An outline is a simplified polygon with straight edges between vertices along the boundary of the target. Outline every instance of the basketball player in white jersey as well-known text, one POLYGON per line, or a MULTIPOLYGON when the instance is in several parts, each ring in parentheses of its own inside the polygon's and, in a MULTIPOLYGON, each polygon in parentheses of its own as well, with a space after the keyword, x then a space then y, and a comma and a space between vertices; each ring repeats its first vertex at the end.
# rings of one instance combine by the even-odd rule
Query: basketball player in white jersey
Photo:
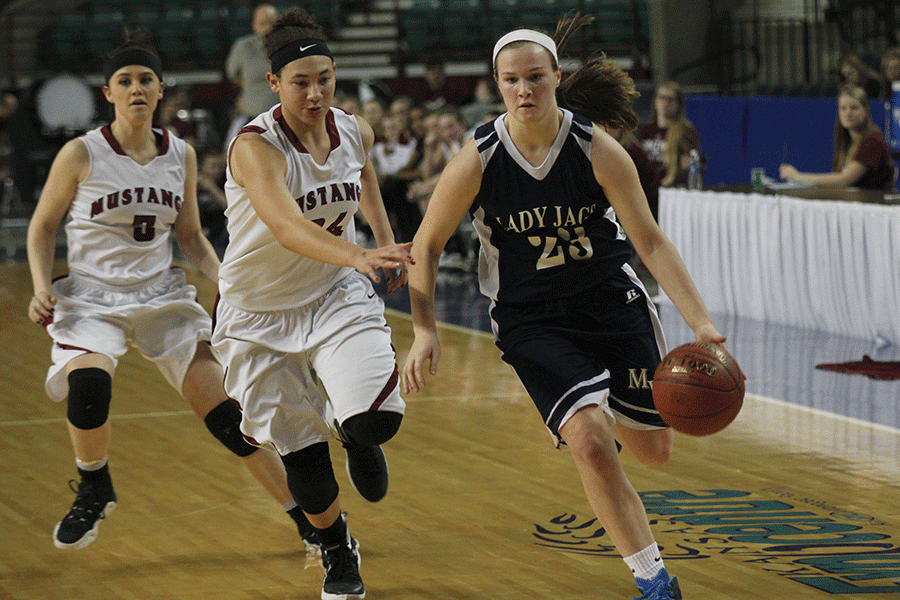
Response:
POLYGON ((387 465, 380 446, 396 434, 406 407, 399 393, 399 375, 382 302, 369 280, 380 281, 378 270, 385 272, 389 292, 405 284, 410 244, 396 244, 380 195, 376 174, 367 154, 375 139, 371 127, 362 119, 331 106, 335 90, 335 66, 322 29, 304 9, 282 15, 264 39, 271 66, 267 77, 281 104, 252 120, 229 145, 226 189, 229 242, 219 273, 220 292, 212 343, 226 370, 225 389, 242 405, 242 432, 257 444, 275 447, 286 467, 289 487, 319 535, 325 572, 322 599, 362 598, 366 593, 359 572, 358 544, 350 535, 340 507, 338 485, 333 472, 328 443, 332 428, 346 449, 349 480, 364 498, 375 503, 387 493, 387 465), (354 214, 360 210, 380 246, 370 251, 355 244, 354 214))
POLYGON ((315 533, 289 492, 283 466, 275 453, 248 444, 239 431, 240 412, 222 388, 223 372, 210 351, 211 318, 197 301, 194 287, 186 283, 183 271, 173 267, 173 240, 177 240, 182 253, 208 277, 216 281, 220 261, 201 231, 196 197, 197 161, 194 149, 163 129, 152 129, 152 115, 163 94, 160 62, 146 34, 137 33, 113 51, 105 64, 105 95, 116 111, 113 122, 68 142, 56 156, 29 227, 27 247, 34 289, 28 317, 45 327, 53 341, 52 360, 45 387, 52 400, 67 400, 68 427, 80 476, 74 506, 54 530, 54 544, 65 549, 83 548, 96 538, 100 522, 115 507, 117 499, 106 459, 111 439, 109 416, 112 380, 118 360, 131 344, 157 365, 167 381, 181 393, 217 439, 242 459, 247 468, 292 517, 310 549, 316 542, 315 533), (51 283, 57 227, 65 216, 69 274, 51 283))
MULTIPOLYGON (((638 123, 630 104, 635 94, 632 81, 609 60, 592 60, 563 82, 556 39, 528 29, 512 31, 498 41, 493 52, 494 75, 508 112, 476 130, 475 136, 445 168, 414 241, 410 286, 415 339, 403 371, 403 391, 418 391, 424 385, 423 372, 427 362, 433 375, 441 358, 433 307, 438 255, 460 220, 469 211, 481 241, 480 290, 492 300, 490 312, 497 345, 524 384, 558 446, 568 446, 592 508, 633 573, 643 600, 681 600, 678 582, 665 569, 642 504, 619 462, 616 439, 644 464, 658 466, 667 462, 674 437, 655 409, 652 398, 652 375, 666 349, 655 307, 627 261, 633 255, 619 222, 649 269, 702 342, 723 342, 674 247, 653 219, 631 158, 603 127, 630 129, 638 123), (558 90, 571 109, 557 106, 558 90)), ((565 19, 557 29, 560 46, 591 17, 565 19)))

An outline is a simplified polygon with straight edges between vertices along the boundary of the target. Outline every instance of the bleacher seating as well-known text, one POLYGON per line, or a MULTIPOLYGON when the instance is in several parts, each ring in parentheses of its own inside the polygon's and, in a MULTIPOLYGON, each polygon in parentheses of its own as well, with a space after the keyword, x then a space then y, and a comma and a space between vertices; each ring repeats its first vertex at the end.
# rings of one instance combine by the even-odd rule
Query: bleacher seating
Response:
MULTIPOLYGON (((79 7, 77 11, 61 13, 38 35, 50 45, 40 49, 40 59, 51 69, 81 72, 92 72, 97 70, 103 56, 117 44, 125 27, 143 27, 150 30, 167 69, 219 69, 233 41, 251 32, 251 8, 249 3, 232 0, 206 0, 190 3, 167 0, 152 3, 123 0, 92 0, 79 7)), ((332 27, 335 16, 334 3, 325 1, 312 1, 283 5, 276 3, 278 10, 283 11, 296 5, 303 6, 315 14, 324 27, 332 27)))
POLYGON ((552 32, 559 18, 579 10, 594 16, 596 21, 580 31, 572 41, 570 48, 579 48, 583 57, 601 50, 610 54, 631 54, 635 45, 645 48, 649 35, 648 2, 638 2, 638 22, 635 28, 635 13, 632 1, 625 0, 414 0, 410 7, 400 12, 399 22, 406 52, 412 54, 432 51, 452 60, 483 59, 488 56, 494 39, 517 27, 529 27, 552 32))

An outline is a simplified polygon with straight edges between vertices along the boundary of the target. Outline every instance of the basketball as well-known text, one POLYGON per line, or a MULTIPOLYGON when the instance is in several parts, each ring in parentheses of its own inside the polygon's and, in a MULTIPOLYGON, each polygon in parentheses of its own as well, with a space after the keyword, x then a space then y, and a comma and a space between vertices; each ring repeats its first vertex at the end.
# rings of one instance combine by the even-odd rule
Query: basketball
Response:
POLYGON ((731 423, 740 411, 743 402, 745 377, 734 358, 720 345, 709 343, 688 343, 675 348, 665 356, 655 371, 652 390, 655 405, 664 421, 676 431, 695 436, 704 436, 719 432, 731 423))

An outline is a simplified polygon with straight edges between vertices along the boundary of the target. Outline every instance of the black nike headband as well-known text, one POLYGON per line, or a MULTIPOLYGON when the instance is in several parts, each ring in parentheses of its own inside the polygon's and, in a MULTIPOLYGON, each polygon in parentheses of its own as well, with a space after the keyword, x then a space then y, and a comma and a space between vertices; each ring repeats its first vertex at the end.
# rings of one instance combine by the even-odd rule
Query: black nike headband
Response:
POLYGON ((147 67, 154 71, 158 78, 162 81, 162 68, 160 59, 156 55, 149 51, 142 48, 133 47, 125 49, 109 58, 104 65, 104 72, 105 80, 108 82, 115 72, 125 66, 134 65, 139 65, 147 67))
POLYGON ((270 58, 271 64, 271 72, 274 74, 278 73, 285 65, 297 59, 312 55, 321 55, 333 58, 332 54, 324 40, 312 38, 307 38, 294 41, 287 44, 273 53, 270 58))

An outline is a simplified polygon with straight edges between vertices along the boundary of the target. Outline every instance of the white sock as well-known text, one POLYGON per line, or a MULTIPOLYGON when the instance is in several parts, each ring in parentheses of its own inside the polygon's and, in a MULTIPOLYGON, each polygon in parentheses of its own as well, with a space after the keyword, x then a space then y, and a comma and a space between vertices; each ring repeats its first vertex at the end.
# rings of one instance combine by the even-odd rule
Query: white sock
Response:
POLYGON ((84 471, 94 471, 98 470, 102 468, 107 464, 108 460, 108 455, 97 461, 88 462, 84 462, 80 460, 76 457, 76 466, 80 469, 84 471))
POLYGON ((625 563, 630 567, 636 579, 652 580, 664 567, 664 564, 658 549, 658 545, 654 542, 639 552, 630 556, 624 558, 625 563))
POLYGON ((282 503, 282 508, 287 512, 298 506, 295 500, 293 499, 292 499, 287 502, 283 504, 282 503))

